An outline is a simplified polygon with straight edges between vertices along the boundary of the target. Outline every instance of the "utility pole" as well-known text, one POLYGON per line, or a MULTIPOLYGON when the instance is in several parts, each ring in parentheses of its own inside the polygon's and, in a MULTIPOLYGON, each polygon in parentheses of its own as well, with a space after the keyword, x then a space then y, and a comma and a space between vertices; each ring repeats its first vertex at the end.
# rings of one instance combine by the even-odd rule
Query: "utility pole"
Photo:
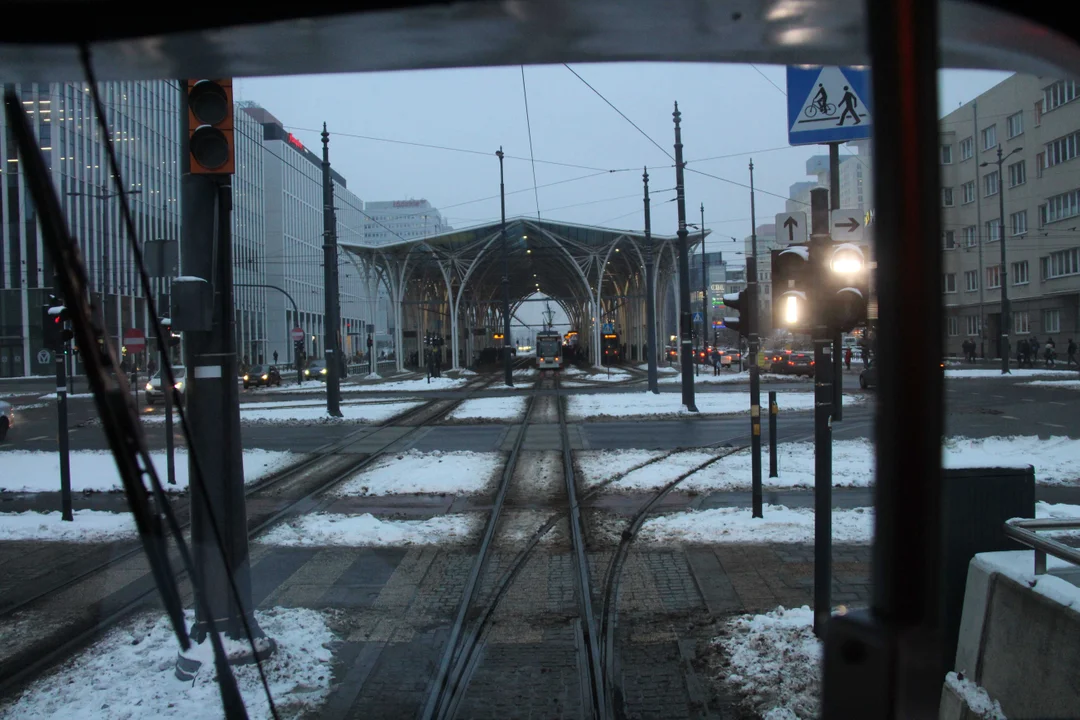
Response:
MULTIPOLYGON (((46 340, 45 347, 51 347, 55 354, 56 390, 58 417, 58 441, 60 473, 62 521, 73 521, 72 501, 69 458, 69 436, 67 402, 66 358, 71 332, 67 327, 67 312, 62 299, 54 295, 46 309, 43 331, 46 340)), ((54 281, 54 287, 59 287, 59 282, 54 281)))
MULTIPOLYGON (((843 383, 842 340, 843 332, 837 331, 832 338, 833 342, 833 379, 832 420, 837 421, 842 421, 842 395, 843 383)), ((835 210, 840 208, 840 181, 839 142, 830 142, 829 146, 830 168, 830 209, 835 210)))
POLYGON ((324 328, 326 336, 324 342, 327 370, 326 391, 328 416, 342 417, 340 406, 340 376, 342 365, 340 350, 340 324, 337 255, 336 215, 333 204, 334 197, 328 150, 329 134, 325 123, 321 134, 323 147, 322 170, 324 209, 324 328))
POLYGON ((757 355, 759 351, 758 320, 759 311, 758 298, 757 248, 756 227, 756 205, 753 174, 753 163, 751 158, 749 165, 750 179, 751 220, 752 227, 751 240, 751 253, 747 261, 748 318, 747 325, 749 349, 751 432, 752 486, 752 518, 763 518, 761 439, 760 381, 757 355))
POLYGON ((504 380, 506 386, 513 387, 513 377, 510 347, 511 325, 509 275, 509 257, 508 240, 506 232, 505 191, 504 180, 504 154, 501 147, 496 153, 499 160, 500 175, 501 237, 503 268, 502 285, 503 299, 504 332, 503 345, 504 367, 504 380))
POLYGON ((684 178, 683 147, 681 140, 681 114, 676 101, 673 116, 675 128, 675 155, 678 225, 679 282, 680 304, 680 353, 682 364, 682 402, 689 412, 699 412, 695 403, 693 373, 692 318, 690 300, 690 288, 688 248, 688 235, 686 217, 684 178))
POLYGON ((972 139, 975 164, 974 193, 976 216, 975 236, 977 247, 978 265, 980 357, 985 359, 985 289, 982 231, 983 227, 981 217, 980 175, 979 168, 983 166, 979 163, 979 129, 977 107, 977 100, 973 100, 972 104, 973 118, 973 132, 972 139))
POLYGON ((832 242, 829 232, 829 204, 828 191, 823 188, 811 189, 811 236, 810 240, 811 306, 815 366, 814 431, 815 465, 814 620, 814 632, 821 639, 831 613, 831 545, 832 443, 830 410, 833 395, 831 386, 833 373, 829 352, 832 341, 827 324, 825 274, 829 271, 825 264, 826 250, 832 242))
MULTIPOLYGON (((999 221, 1000 265, 999 279, 1001 296, 1001 310, 999 351, 1001 355, 1001 374, 1010 374, 1009 363, 1010 352, 1009 347, 1009 337, 1011 321, 1011 308, 1007 288, 1007 270, 1004 198, 1003 162, 1010 156, 1022 150, 1019 146, 1004 156, 1000 142, 997 148, 997 158, 996 162, 998 177, 999 221)), ((985 167, 990 162, 983 162, 980 166, 985 167)))
MULTIPOLYGON (((180 113, 181 205, 181 274, 196 280, 173 281, 172 327, 185 334, 185 393, 191 441, 189 470, 192 554, 198 582, 206 594, 206 604, 198 603, 191 638, 200 645, 209 633, 210 621, 230 639, 245 640, 244 621, 259 641, 256 652, 261 658, 270 655, 277 645, 265 636, 255 619, 252 599, 239 414, 231 230, 232 120, 231 81, 180 81, 181 104, 190 111, 180 113)), ((183 655, 178 659, 177 672, 190 666, 183 655)), ((169 392, 167 373, 163 372, 163 391, 169 392)))
POLYGON ((659 395, 658 384, 657 357, 657 338, 655 310, 654 251, 651 236, 651 212, 650 205, 647 167, 643 173, 644 191, 645 251, 646 301, 648 384, 649 391, 659 395))
POLYGON ((701 231, 702 261, 702 348, 707 350, 707 341, 709 334, 709 322, 707 280, 705 237, 704 210, 703 201, 700 206, 701 219, 700 230, 701 231))

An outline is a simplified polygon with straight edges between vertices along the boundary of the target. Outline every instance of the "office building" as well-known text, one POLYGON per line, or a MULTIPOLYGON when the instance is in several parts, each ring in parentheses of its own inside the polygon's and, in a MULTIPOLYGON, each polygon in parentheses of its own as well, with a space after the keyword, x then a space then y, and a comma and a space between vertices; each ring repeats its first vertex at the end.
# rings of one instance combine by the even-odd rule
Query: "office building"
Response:
MULTIPOLYGON (((868 140, 851 141, 841 148, 839 157, 840 163, 840 175, 839 179, 840 199, 839 207, 846 209, 857 209, 863 214, 868 210, 873 208, 872 195, 872 165, 871 146, 868 140)), ((809 213, 810 203, 810 190, 819 187, 830 189, 830 164, 828 154, 814 155, 806 161, 806 174, 813 177, 812 180, 796 182, 789 187, 789 197, 785 205, 785 212, 801 211, 809 213)))
POLYGON ((366 216, 364 224, 364 239, 368 244, 377 245, 425 237, 449 231, 454 229, 444 222, 442 214, 425 199, 406 199, 408 200, 376 201, 366 202, 363 209, 366 216))
POLYGON ((964 339, 975 340, 979 356, 1000 357, 1001 285, 1006 282, 1011 306, 1010 330, 1011 354, 1015 357, 1016 339, 1037 336, 1042 343, 1053 337, 1061 354, 1068 339, 1080 337, 1080 169, 1080 111, 1076 83, 1056 78, 1014 75, 945 116, 940 123, 941 191, 946 353, 960 354, 964 339), (1001 244, 1004 236, 1007 267, 1001 267, 1001 244), (999 170, 997 153, 1000 147, 1004 160, 999 170), (1004 208, 1004 229, 1001 220, 1001 204, 1004 208))

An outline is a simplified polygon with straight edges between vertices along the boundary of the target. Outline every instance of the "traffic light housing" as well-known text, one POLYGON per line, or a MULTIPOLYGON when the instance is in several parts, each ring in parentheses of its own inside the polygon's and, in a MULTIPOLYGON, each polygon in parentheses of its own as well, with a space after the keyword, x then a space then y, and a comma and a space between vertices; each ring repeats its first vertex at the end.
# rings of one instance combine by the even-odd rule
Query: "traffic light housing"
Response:
POLYGON ((774 327, 794 331, 808 330, 810 326, 810 250, 808 245, 792 245, 785 248, 771 251, 772 308, 774 327))
POLYGON ((190 172, 194 174, 227 175, 235 172, 234 112, 232 78, 219 79, 187 79, 188 120, 190 172))
POLYGON ((741 337, 749 337, 749 316, 750 311, 749 294, 745 289, 737 293, 728 293, 724 294, 723 299, 725 307, 739 311, 739 317, 723 317, 723 323, 724 327, 736 331, 741 337))
POLYGON ((73 332, 67 327, 68 315, 67 310, 59 296, 51 294, 48 303, 42 308, 43 312, 42 316, 43 342, 44 346, 56 350, 62 350, 65 345, 73 339, 73 332))
POLYGON ((868 264, 860 247, 849 243, 841 243, 828 246, 828 261, 823 269, 828 279, 824 284, 826 300, 826 324, 834 331, 849 332, 858 326, 866 324, 868 318, 869 278, 868 264))

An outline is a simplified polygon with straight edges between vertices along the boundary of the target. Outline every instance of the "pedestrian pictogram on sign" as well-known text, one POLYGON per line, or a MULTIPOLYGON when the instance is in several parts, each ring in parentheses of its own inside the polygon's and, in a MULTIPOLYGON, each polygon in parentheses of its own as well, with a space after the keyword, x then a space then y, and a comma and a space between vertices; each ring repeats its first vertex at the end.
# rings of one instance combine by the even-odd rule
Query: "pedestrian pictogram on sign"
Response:
POLYGON ((296 327, 291 330, 291 337, 293 341, 300 341, 304 339, 305 335, 303 329, 299 327, 296 327))
POLYGON ((863 68, 832 66, 789 66, 787 70, 789 141, 792 145, 837 142, 868 138, 871 134, 872 116, 868 70, 863 68))
POLYGON ((703 320, 703 314, 700 312, 696 312, 694 313, 693 314, 693 322, 702 322, 703 320))

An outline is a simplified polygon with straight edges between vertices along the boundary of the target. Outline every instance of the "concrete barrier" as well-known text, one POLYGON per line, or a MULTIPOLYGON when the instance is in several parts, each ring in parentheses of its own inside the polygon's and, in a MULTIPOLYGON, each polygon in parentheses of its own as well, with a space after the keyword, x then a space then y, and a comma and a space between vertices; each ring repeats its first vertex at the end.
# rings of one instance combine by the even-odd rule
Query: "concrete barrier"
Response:
MULTIPOLYGON (((1077 568, 1048 556, 1048 574, 1035 577, 1033 550, 976 554, 969 566, 954 669, 998 703, 1008 720, 1080 718, 1080 588, 1063 578, 1077 576, 1077 568)), ((964 720, 995 717, 994 713, 972 709, 954 679, 943 686, 939 720, 964 720)))

